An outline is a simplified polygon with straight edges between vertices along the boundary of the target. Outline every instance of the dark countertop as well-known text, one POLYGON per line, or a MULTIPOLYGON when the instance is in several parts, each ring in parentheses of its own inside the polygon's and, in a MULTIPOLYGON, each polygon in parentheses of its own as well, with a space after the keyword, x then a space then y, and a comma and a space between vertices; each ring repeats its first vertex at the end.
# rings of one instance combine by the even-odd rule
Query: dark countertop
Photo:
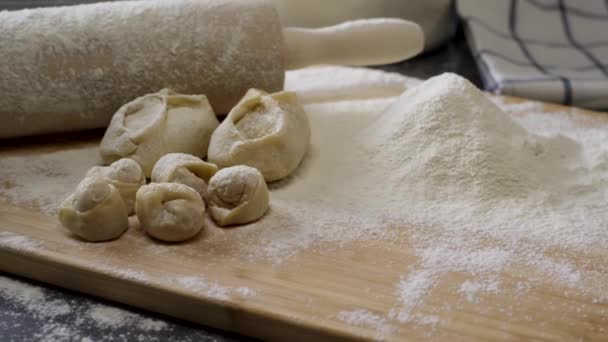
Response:
MULTIPOLYGON (((106 301, 90 296, 13 276, 0 272, 0 335, 3 341, 166 341, 222 341, 247 340, 244 337, 137 309, 106 301), (122 321, 103 321, 104 314, 117 312, 122 321), (94 313, 101 313, 101 321, 98 317, 94 313)), ((401 63, 379 67, 380 69, 420 78, 427 78, 443 72, 454 72, 466 77, 479 87, 481 83, 479 75, 461 30, 455 36, 445 47, 401 63)))

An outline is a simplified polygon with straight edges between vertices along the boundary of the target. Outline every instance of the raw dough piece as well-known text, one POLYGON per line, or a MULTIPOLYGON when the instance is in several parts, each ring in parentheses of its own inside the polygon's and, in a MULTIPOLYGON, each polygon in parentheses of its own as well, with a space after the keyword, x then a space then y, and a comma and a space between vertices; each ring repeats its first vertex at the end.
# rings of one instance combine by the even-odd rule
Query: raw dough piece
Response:
POLYGON ((85 240, 94 242, 111 240, 120 236, 128 227, 128 215, 127 208, 118 189, 103 177, 91 176, 93 177, 87 177, 79 184, 74 193, 65 200, 58 210, 59 219, 63 226, 78 236, 85 240))
POLYGON ((140 164, 146 177, 150 176, 153 166, 163 155, 173 152, 181 152, 191 154, 202 158, 206 156, 211 135, 219 123, 205 95, 186 95, 178 94, 169 89, 164 89, 156 93, 146 95, 136 99, 120 108, 113 117, 101 143, 100 152, 105 163, 109 163, 124 157, 130 157, 140 164))
POLYGON ((140 188, 137 193, 136 198, 136 213, 141 225, 142 229, 154 238, 165 241, 172 242, 184 241, 193 237, 201 231, 204 221, 205 205, 200 195, 193 189, 186 185, 175 183, 151 183, 140 188))
POLYGON ((137 191, 141 186, 146 184, 146 179, 142 170, 138 163, 131 159, 127 158, 123 158, 106 167, 100 166, 95 166, 88 171, 86 177, 105 177, 109 183, 115 186, 120 193, 122 198, 126 205, 129 215, 133 214, 135 211, 135 196, 137 191))
POLYGON ((286 177, 298 166, 307 151, 310 139, 310 129, 307 115, 298 101, 295 93, 285 91, 271 94, 255 89, 250 89, 241 101, 236 105, 218 128, 213 133, 209 147, 208 160, 222 168, 242 164, 254 167, 261 171, 266 181, 274 181, 286 177))
POLYGON ((195 156, 182 153, 171 153, 162 157, 156 164, 153 169, 151 178, 152 182, 161 183, 165 182, 170 183, 178 183, 190 186, 194 189, 204 198, 205 198, 208 185, 210 178, 216 173, 218 169, 216 165, 206 162, 195 156))
POLYGON ((218 225, 223 226, 253 222, 263 216, 268 209, 269 201, 269 194, 267 186, 262 175, 259 170, 245 165, 240 165, 223 169, 219 171, 211 178, 208 189, 208 203, 211 216, 218 225))

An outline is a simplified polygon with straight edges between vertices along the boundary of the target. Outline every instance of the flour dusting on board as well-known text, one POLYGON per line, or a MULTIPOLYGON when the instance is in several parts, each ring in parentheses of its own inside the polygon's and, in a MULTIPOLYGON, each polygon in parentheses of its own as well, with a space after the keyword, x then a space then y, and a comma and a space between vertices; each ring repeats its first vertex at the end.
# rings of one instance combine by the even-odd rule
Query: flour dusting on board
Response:
POLYGON ((101 164, 97 146, 92 146, 84 148, 51 152, 46 151, 22 156, 0 156, 0 195, 11 203, 38 208, 45 214, 54 214, 58 205, 69 195, 91 167, 101 164))
POLYGON ((364 309, 356 309, 354 310, 347 310, 339 312, 337 315, 338 320, 342 321, 356 327, 369 327, 375 330, 376 334, 375 338, 379 340, 385 339, 393 333, 396 329, 396 327, 390 325, 387 318, 382 315, 379 315, 364 309))
POLYGON ((258 293, 253 289, 245 286, 235 287, 237 288, 222 285, 216 282, 211 282, 200 276, 183 276, 179 277, 174 277, 171 281, 175 284, 190 291, 196 292, 204 295, 207 297, 219 300, 230 300, 234 294, 244 298, 255 296, 258 293))
POLYGON ((179 277, 174 280, 177 284, 189 290, 196 292, 201 292, 205 294, 209 297, 214 298, 220 300, 226 300, 230 299, 230 293, 231 289, 216 283, 210 283, 201 278, 192 276, 186 276, 184 277, 179 277))
POLYGON ((495 280, 491 280, 473 281, 468 280, 462 283, 458 291, 465 296, 466 300, 472 302, 476 302, 480 299, 477 297, 479 293, 496 293, 500 290, 500 285, 499 281, 495 280))
POLYGON ((150 280, 149 276, 145 273, 141 271, 136 270, 122 267, 122 266, 110 266, 106 267, 107 271, 116 276, 123 279, 132 280, 140 282, 147 282, 150 280))
MULTIPOLYGON (((364 308, 343 311, 331 317, 350 324, 375 329, 379 336, 390 336, 394 331, 385 327, 403 323, 440 326, 446 311, 458 310, 458 305, 483 305, 484 298, 499 294, 512 296, 514 304, 499 308, 506 316, 518 316, 518 298, 549 282, 567 297, 568 293, 582 293, 598 303, 608 302, 603 280, 608 272, 608 260, 594 251, 608 249, 608 203, 605 199, 608 182, 608 121, 566 113, 551 114, 535 113, 543 107, 533 103, 513 105, 497 99, 490 100, 466 81, 454 75, 444 75, 407 90, 401 98, 395 99, 395 89, 415 83, 403 77, 358 69, 324 67, 288 72, 287 89, 298 88, 311 122, 312 140, 309 153, 295 173, 286 179, 270 184, 271 195, 270 210, 259 222, 224 231, 208 221, 204 237, 193 247, 251 262, 268 261, 277 266, 293 261, 297 264, 298 253, 306 249, 326 254, 362 240, 406 241, 415 261, 392 266, 402 275, 396 278, 391 295, 396 299, 391 309, 383 315, 364 308), (330 90, 355 88, 361 80, 361 89, 354 98, 323 96, 324 83, 330 90), (439 288, 460 300, 456 304, 444 303, 427 304, 439 288), (521 269, 530 271, 520 279, 504 279, 503 274, 521 269), (331 81, 334 70, 343 77, 343 88, 331 81), (447 289, 440 284, 455 279, 458 284, 447 289), (591 265, 583 259, 588 254, 596 257, 591 265), (579 119, 592 128, 582 128, 579 119), (370 91, 379 85, 384 91, 370 91)), ((174 284, 221 300, 250 291, 215 283, 198 276, 173 279, 174 284)), ((137 251, 171 257, 172 249, 154 246, 152 241, 139 239, 136 246, 151 245, 137 251)), ((44 183, 55 178, 41 173, 38 180, 30 175, 31 182, 44 183)), ((545 303, 559 313, 564 308, 552 303, 545 303)), ((11 175, 18 175, 19 171, 12 167, 11 175)), ((50 201, 55 195, 43 194, 50 201)))

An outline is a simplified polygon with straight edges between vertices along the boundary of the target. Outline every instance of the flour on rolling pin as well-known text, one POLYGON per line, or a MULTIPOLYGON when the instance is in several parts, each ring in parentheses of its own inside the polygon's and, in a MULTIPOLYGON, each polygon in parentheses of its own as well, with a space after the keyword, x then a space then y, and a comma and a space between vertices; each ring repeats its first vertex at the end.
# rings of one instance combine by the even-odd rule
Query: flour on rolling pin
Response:
POLYGON ((105 126, 119 107, 135 98, 167 87, 181 93, 207 95, 216 112, 227 112, 250 87, 256 87, 271 91, 282 89, 284 76, 282 48, 283 43, 282 30, 275 9, 267 1, 233 0, 214 1, 180 0, 176 1, 131 1, 17 11, 13 12, 0 12, 0 94, 0 116, 4 124, 0 128, 0 137, 20 136, 47 132, 77 130, 105 126))
POLYGON ((116 110, 123 104, 143 95, 170 88, 180 93, 206 95, 216 113, 227 113, 250 87, 272 92, 282 90, 285 65, 293 68, 324 63, 358 65, 397 62, 421 52, 424 43, 422 31, 416 24, 398 19, 363 20, 321 29, 282 28, 276 10, 269 0, 154 0, 149 1, 126 1, 76 6, 0 12, 0 89, 0 114, 3 124, 0 128, 0 138, 105 127, 116 110))

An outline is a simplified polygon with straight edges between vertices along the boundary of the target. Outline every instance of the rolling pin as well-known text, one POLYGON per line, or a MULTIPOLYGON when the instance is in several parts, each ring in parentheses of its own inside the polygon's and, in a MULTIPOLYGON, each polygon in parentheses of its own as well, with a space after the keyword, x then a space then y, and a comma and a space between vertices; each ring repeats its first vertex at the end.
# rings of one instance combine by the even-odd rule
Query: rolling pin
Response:
POLYGON ((0 138, 4 138, 105 127, 119 107, 135 98, 167 87, 181 93, 207 95, 216 113, 227 113, 250 87, 272 92, 283 89, 284 70, 319 64, 370 65, 396 62, 414 56, 424 48, 422 30, 414 23, 398 19, 377 19, 356 21, 319 29, 282 28, 272 2, 265 0, 154 0, 150 1, 125 1, 62 7, 0 12, 0 138))

